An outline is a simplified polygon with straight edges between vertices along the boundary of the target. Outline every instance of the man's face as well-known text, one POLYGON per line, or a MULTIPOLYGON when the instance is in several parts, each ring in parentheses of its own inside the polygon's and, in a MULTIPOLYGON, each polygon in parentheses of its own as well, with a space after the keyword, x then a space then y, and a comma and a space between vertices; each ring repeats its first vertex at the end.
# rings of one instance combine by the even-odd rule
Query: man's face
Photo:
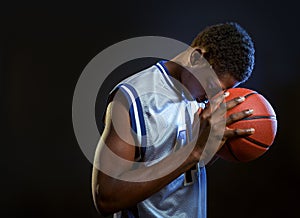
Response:
POLYGON ((176 57, 173 61, 186 69, 181 76, 181 82, 190 93, 194 99, 198 101, 199 103, 207 100, 215 95, 221 91, 234 87, 241 84, 236 80, 228 73, 221 76, 223 77, 217 76, 215 71, 205 57, 204 57, 206 52, 204 48, 198 48, 190 48, 176 57))
POLYGON ((210 90, 211 93, 213 93, 217 94, 218 91, 220 91, 220 87, 223 90, 238 86, 240 83, 236 80, 229 74, 223 75, 221 79, 220 76, 218 81, 214 81, 208 82, 205 84, 201 84, 197 78, 191 73, 189 73, 186 77, 186 78, 183 82, 184 85, 188 90, 195 100, 200 103, 201 102, 208 100, 208 98, 212 97, 213 96, 209 96, 205 90, 210 90), (204 86, 206 87, 204 89, 203 85, 204 86))

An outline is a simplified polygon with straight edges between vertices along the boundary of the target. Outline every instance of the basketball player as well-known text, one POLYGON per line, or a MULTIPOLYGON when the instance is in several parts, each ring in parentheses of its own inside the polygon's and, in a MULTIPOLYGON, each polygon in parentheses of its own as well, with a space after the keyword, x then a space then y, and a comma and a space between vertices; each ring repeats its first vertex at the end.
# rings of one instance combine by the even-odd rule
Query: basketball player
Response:
MULTIPOLYGON (((187 51, 170 61, 162 60, 150 67, 127 78, 119 83, 111 92, 106 110, 104 133, 96 151, 92 179, 92 187, 94 202, 97 209, 103 216, 114 215, 114 217, 139 217, 143 218, 154 217, 172 217, 205 218, 207 205, 206 198, 206 179, 205 164, 199 164, 208 138, 210 133, 224 116, 222 109, 229 110, 244 101, 243 97, 236 98, 224 104, 224 99, 228 94, 226 90, 247 81, 252 72, 254 64, 254 47, 251 37, 238 23, 228 22, 207 27, 195 37, 187 51), (216 74, 222 91, 218 91, 215 95, 208 99, 207 87, 198 81, 190 70, 195 69, 202 64, 201 60, 207 61, 216 74), (194 140, 195 145, 186 158, 177 167, 179 160, 178 156, 171 156, 172 152, 183 151, 194 140), (176 167, 164 175, 153 179, 145 180, 172 166, 176 167), (122 179, 107 174, 100 170, 99 164, 112 171, 122 179), (193 128, 196 118, 200 119, 200 126, 195 134, 193 128), (111 152, 126 161, 117 161, 111 152), (136 177, 136 182, 129 179, 136 177), (137 167, 136 163, 144 163, 137 167), (218 118, 212 120, 213 116, 218 118), (195 140, 194 135, 198 136, 195 140)), ((221 134, 213 136, 221 138, 216 146, 219 150, 228 138, 253 134, 255 129, 231 129, 225 126, 251 115, 251 110, 245 110, 226 118, 221 134)))

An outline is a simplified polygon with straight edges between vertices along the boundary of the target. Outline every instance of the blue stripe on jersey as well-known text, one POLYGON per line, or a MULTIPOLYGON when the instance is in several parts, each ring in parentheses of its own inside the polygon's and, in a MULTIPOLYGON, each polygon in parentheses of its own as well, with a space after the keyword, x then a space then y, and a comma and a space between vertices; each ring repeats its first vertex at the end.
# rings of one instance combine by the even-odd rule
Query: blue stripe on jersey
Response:
POLYGON ((137 92, 135 90, 131 85, 127 84, 123 84, 123 86, 127 87, 131 92, 133 95, 134 96, 138 111, 138 116, 140 123, 141 130, 141 134, 143 137, 146 133, 145 123, 143 115, 143 112, 141 104, 140 99, 138 96, 137 92))
POLYGON ((136 91, 131 85, 127 84, 120 84, 120 87, 124 93, 130 105, 130 109, 129 110, 132 127, 135 132, 137 135, 137 138, 140 138, 141 148, 141 158, 143 158, 146 150, 147 141, 146 136, 146 129, 142 106, 140 100, 136 91), (136 105, 137 111, 135 112, 133 104, 134 102, 136 105), (138 128, 140 131, 140 135, 137 134, 138 132, 138 128), (139 126, 136 125, 140 124, 139 125, 139 126))
POLYGON ((140 99, 136 91, 131 85, 127 84, 122 84, 130 90, 133 95, 134 96, 137 107, 138 117, 140 125, 141 133, 141 158, 143 158, 146 150, 147 141, 146 138, 146 131, 145 122, 143 114, 143 110, 141 104, 140 99))
POLYGON ((170 75, 169 71, 168 70, 164 64, 168 61, 165 60, 162 60, 158 62, 164 69, 167 74, 170 75))
POLYGON ((129 113, 130 117, 131 126, 134 132, 137 133, 136 120, 135 120, 133 105, 130 97, 126 90, 123 87, 122 89, 122 84, 120 85, 115 89, 117 89, 121 90, 124 95, 125 96, 127 100, 129 105, 130 105, 129 109, 129 113))
POLYGON ((169 75, 169 72, 164 70, 166 69, 163 63, 162 65, 160 62, 156 63, 155 65, 159 70, 162 74, 165 80, 170 87, 173 87, 174 86, 170 80, 171 79, 166 77, 169 75))
POLYGON ((201 213, 200 217, 206 218, 207 216, 207 189, 206 172, 205 165, 204 167, 200 167, 200 178, 201 182, 200 187, 202 193, 200 197, 200 201, 202 206, 201 213))

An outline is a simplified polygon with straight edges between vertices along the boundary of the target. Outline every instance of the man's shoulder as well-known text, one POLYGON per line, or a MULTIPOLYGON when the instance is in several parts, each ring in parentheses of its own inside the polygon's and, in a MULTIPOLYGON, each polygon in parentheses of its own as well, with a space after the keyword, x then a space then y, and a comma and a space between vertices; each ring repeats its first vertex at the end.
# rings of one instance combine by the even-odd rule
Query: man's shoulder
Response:
POLYGON ((121 86, 133 89, 137 91, 140 90, 144 90, 153 88, 153 86, 158 86, 161 81, 161 73, 156 65, 157 64, 154 64, 150 66, 131 75, 127 77, 122 80, 116 85, 114 87, 111 92, 112 93, 121 87, 121 86))
POLYGON ((122 80, 120 83, 135 83, 133 82, 138 81, 140 82, 140 80, 147 79, 154 77, 155 75, 154 73, 159 71, 155 64, 137 72, 122 80))

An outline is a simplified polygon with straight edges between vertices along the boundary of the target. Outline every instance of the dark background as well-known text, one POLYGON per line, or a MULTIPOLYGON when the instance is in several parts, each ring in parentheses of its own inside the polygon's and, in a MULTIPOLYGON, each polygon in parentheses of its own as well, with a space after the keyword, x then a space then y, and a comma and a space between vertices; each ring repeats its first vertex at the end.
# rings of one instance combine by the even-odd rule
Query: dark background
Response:
POLYGON ((81 151, 74 134, 72 123, 72 99, 76 83, 83 69, 94 56, 109 46, 122 40, 137 36, 154 35, 173 38, 189 44, 199 31, 208 25, 229 21, 237 21, 250 33, 255 43, 256 51, 256 64, 251 79, 244 85, 260 92, 271 102, 276 112, 278 121, 278 131, 274 143, 266 154, 254 161, 243 164, 234 164, 220 160, 208 169, 208 218, 225 217, 265 217, 298 217, 298 199, 300 179, 299 170, 299 157, 300 153, 297 102, 300 96, 298 83, 299 75, 299 13, 294 1, 237 1, 171 1, 167 3, 162 1, 112 1, 108 3, 103 2, 96 4, 83 1, 79 3, 28 3, 1 3, 0 65, 1 75, 1 161, 1 217, 98 217, 92 201, 90 184, 92 166, 81 151))

